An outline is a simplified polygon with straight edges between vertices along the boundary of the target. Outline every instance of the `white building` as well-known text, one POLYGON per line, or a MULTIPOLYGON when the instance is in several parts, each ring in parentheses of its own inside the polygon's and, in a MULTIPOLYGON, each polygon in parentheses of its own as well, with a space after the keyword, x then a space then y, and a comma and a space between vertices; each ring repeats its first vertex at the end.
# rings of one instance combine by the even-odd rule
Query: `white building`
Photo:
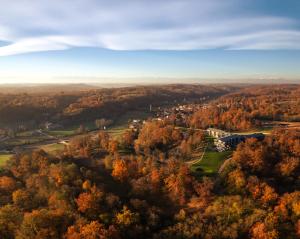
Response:
POLYGON ((229 136, 232 134, 230 133, 219 129, 213 128, 208 128, 207 131, 208 135, 213 136, 211 137, 219 138, 229 136))

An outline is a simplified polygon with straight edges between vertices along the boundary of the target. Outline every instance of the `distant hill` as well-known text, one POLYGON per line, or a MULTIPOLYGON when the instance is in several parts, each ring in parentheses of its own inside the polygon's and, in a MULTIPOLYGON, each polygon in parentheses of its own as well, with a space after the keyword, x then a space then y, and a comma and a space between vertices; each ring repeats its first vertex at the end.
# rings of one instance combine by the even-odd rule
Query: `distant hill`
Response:
POLYGON ((148 109, 149 105, 158 106, 173 104, 177 104, 181 102, 191 102, 212 99, 238 90, 241 88, 228 85, 220 85, 216 86, 202 85, 174 84, 172 85, 160 85, 127 87, 115 88, 101 88, 96 86, 82 85, 41 85, 7 86, 3 85, 0 88, 0 125, 37 125, 46 121, 56 122, 64 125, 77 124, 101 118, 115 119, 130 110, 142 109, 148 109))
POLYGON ((0 85, 0 93, 7 94, 30 93, 28 94, 37 93, 43 93, 47 92, 47 93, 68 92, 88 91, 90 90, 98 89, 102 88, 99 86, 84 84, 4 84, 0 85))

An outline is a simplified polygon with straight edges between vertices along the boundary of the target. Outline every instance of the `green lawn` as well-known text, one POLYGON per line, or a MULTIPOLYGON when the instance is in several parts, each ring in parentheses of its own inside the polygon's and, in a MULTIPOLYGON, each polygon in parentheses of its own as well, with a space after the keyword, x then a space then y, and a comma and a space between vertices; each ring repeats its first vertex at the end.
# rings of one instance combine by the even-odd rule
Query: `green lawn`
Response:
POLYGON ((72 125, 62 128, 64 129, 57 130, 53 130, 47 131, 48 134, 52 136, 59 137, 65 137, 72 136, 77 134, 77 131, 81 125, 83 125, 84 126, 86 130, 95 130, 96 128, 95 123, 90 121, 87 122, 82 124, 81 124, 76 125, 72 125))
POLYGON ((32 136, 33 131, 23 131, 25 132, 21 132, 17 133, 17 137, 28 137, 32 136))
POLYGON ((34 137, 19 137, 11 139, 8 139, 5 143, 6 146, 12 146, 12 147, 25 145, 28 144, 32 144, 44 141, 45 140, 49 138, 45 137, 36 137, 32 136, 34 137))
POLYGON ((13 154, 0 154, 0 167, 3 167, 5 164, 7 160, 9 160, 12 155, 13 154))
POLYGON ((221 152, 209 151, 207 152, 206 152, 202 160, 194 163, 195 164, 191 165, 191 170, 201 176, 211 176, 215 175, 220 167, 224 161, 224 160, 230 156, 232 152, 231 151, 221 152))

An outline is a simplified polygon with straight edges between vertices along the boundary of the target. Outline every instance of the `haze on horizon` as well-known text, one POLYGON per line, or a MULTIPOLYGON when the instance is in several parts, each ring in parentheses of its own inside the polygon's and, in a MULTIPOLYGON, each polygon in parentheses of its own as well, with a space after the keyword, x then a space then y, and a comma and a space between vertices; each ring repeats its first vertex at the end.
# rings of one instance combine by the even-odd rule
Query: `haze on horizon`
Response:
POLYGON ((247 0, 243 1, 233 0, 224 1, 220 0, 205 1, 201 0, 178 0, 154 1, 140 0, 124 1, 118 0, 106 1, 102 0, 50 1, 43 0, 39 1, 30 0, 21 2, 0 0, 3 6, 0 10, 0 84, 41 83, 154 83, 181 83, 235 82, 283 82, 300 82, 300 2, 292 0, 247 0))

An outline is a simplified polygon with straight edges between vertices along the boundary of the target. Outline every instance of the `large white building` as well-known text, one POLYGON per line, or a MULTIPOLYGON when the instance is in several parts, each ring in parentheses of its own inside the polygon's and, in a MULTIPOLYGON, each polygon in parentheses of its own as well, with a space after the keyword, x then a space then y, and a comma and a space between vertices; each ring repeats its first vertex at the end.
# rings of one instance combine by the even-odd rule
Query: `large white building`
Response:
POLYGON ((231 135, 231 133, 218 129, 214 128, 208 128, 207 131, 208 135, 212 136, 213 137, 218 138, 225 137, 231 135))
POLYGON ((213 128, 208 128, 207 131, 208 135, 209 135, 215 138, 214 140, 214 144, 215 146, 218 151, 223 151, 231 149, 235 147, 240 143, 245 141, 246 139, 251 138, 255 138, 260 140, 264 139, 264 134, 260 133, 249 134, 243 135, 238 134, 234 134, 221 130, 213 128))

